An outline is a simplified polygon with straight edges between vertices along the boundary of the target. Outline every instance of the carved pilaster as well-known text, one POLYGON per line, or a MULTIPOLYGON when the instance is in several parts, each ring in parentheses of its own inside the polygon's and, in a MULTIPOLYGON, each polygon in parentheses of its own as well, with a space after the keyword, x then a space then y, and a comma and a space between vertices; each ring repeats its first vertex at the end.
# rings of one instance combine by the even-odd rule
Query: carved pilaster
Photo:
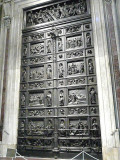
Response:
POLYGON ((3 16, 4 23, 7 28, 9 28, 11 23, 11 12, 12 14, 11 10, 12 10, 11 4, 12 0, 4 0, 3 3, 4 17, 3 16))

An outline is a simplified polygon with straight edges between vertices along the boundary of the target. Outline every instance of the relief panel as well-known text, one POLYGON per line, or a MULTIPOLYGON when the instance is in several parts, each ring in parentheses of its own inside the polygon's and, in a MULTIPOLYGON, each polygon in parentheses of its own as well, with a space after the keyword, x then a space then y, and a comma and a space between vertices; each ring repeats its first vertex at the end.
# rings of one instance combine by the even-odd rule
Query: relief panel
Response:
POLYGON ((66 34, 69 34, 83 31, 83 25, 81 24, 78 25, 70 26, 67 28, 66 29, 66 34))
POLYGON ((86 88, 79 88, 77 89, 69 89, 68 92, 68 105, 76 105, 83 104, 87 104, 87 95, 86 88))
POLYGON ((34 109, 30 110, 28 110, 28 117, 40 117, 45 115, 45 110, 41 109, 43 110, 36 109, 32 110, 34 109))
POLYGON ((76 108, 69 108, 69 113, 68 114, 72 116, 75 115, 88 115, 89 114, 88 109, 85 105, 85 107, 80 106, 82 107, 76 108))
POLYGON ((82 135, 88 135, 88 131, 89 127, 88 123, 89 125, 88 120, 87 118, 82 118, 82 117, 79 119, 69 119, 69 128, 70 130, 69 135, 71 136, 80 135, 84 136, 82 135))
POLYGON ((29 59, 29 64, 31 65, 40 64, 44 62, 45 62, 45 57, 41 56, 42 57, 37 57, 29 59))
POLYGON ((98 100, 97 95, 97 91, 96 86, 93 86, 89 87, 89 91, 88 89, 89 95, 89 104, 93 105, 97 104, 98 100))
POLYGON ((44 66, 43 64, 43 66, 35 67, 31 67, 29 71, 29 80, 31 81, 36 80, 40 80, 44 78, 45 77, 44 66))
POLYGON ((38 121, 36 120, 29 120, 27 127, 27 133, 28 137, 30 135, 36 135, 43 136, 44 134, 44 126, 45 128, 44 120, 42 119, 38 121))
POLYGON ((66 55, 67 59, 70 59, 84 57, 85 55, 84 50, 76 50, 78 51, 67 52, 66 55))
POLYGON ((35 43, 34 45, 34 43, 30 45, 30 56, 37 56, 44 55, 45 54, 44 43, 45 42, 40 42, 42 43, 35 43))
POLYGON ((80 36, 68 37, 66 39, 66 48, 67 50, 78 49, 82 49, 84 46, 84 42, 82 33, 80 34, 78 35, 80 36))
POLYGON ((78 61, 74 62, 75 61, 71 62, 68 62, 67 65, 67 72, 69 76, 74 75, 80 74, 81 75, 85 75, 85 69, 86 71, 85 67, 85 63, 84 60, 80 60, 82 61, 78 61))
POLYGON ((35 82, 33 83, 29 83, 28 88, 30 90, 36 90, 45 88, 45 82, 35 82))
POLYGON ((41 93, 29 93, 29 107, 36 106, 44 106, 45 104, 44 99, 45 101, 44 92, 39 92, 41 93))
POLYGON ((87 13, 87 4, 85 0, 81 0, 77 1, 76 0, 74 1, 70 1, 63 3, 52 5, 46 8, 47 7, 41 8, 43 9, 39 9, 28 11, 26 13, 26 26, 30 26, 40 24, 47 22, 49 22, 61 19, 66 18, 73 16, 81 15, 85 13, 87 13))
POLYGON ((76 77, 74 78, 68 79, 67 81, 67 85, 71 86, 78 85, 83 85, 87 83, 86 77, 76 77))

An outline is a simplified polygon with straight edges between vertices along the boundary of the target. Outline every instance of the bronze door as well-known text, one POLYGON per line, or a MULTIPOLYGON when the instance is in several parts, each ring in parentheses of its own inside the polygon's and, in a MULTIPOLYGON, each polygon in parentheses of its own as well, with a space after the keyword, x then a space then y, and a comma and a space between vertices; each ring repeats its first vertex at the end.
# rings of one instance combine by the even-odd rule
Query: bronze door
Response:
MULTIPOLYGON (((21 67, 21 79, 20 104, 19 119, 18 142, 18 148, 19 152, 25 155, 48 157, 52 157, 55 155, 59 157, 69 158, 84 149, 85 151, 95 155, 101 154, 101 143, 99 119, 99 114, 96 76, 94 48, 93 43, 92 26, 88 2, 79 0, 77 1, 69 1, 58 4, 51 4, 43 8, 25 11, 26 19, 26 28, 23 32, 22 54, 21 67), (49 21, 46 26, 44 21, 40 19, 34 18, 37 13, 45 14, 44 10, 49 12, 49 15, 52 15, 51 7, 56 9, 60 6, 64 10, 74 4, 74 15, 70 15, 73 19, 73 20, 65 18, 65 21, 55 21, 52 25, 49 21), (81 7, 81 16, 84 12, 84 15, 81 19, 78 17, 76 8, 80 3, 85 5, 84 11, 81 7), (37 25, 39 21, 44 26, 31 28, 32 25, 37 25), (30 13, 34 15, 32 22, 29 17, 30 13)), ((55 9, 56 16, 59 15, 55 9)))

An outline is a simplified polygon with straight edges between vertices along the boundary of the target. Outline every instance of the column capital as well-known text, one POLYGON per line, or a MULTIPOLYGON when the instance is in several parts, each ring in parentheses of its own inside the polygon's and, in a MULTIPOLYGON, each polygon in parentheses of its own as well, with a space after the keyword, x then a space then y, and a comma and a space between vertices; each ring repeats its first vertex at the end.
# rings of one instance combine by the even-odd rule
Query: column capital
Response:
POLYGON ((9 16, 5 16, 4 18, 3 16, 4 23, 7 28, 10 28, 11 21, 11 17, 9 16))

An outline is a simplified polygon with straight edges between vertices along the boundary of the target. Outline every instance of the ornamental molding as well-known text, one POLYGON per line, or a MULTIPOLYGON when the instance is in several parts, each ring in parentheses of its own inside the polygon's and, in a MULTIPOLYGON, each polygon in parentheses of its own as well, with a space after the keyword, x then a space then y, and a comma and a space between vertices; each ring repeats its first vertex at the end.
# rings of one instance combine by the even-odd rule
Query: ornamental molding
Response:
POLYGON ((111 0, 105 0, 106 3, 111 3, 113 1, 111 0))

